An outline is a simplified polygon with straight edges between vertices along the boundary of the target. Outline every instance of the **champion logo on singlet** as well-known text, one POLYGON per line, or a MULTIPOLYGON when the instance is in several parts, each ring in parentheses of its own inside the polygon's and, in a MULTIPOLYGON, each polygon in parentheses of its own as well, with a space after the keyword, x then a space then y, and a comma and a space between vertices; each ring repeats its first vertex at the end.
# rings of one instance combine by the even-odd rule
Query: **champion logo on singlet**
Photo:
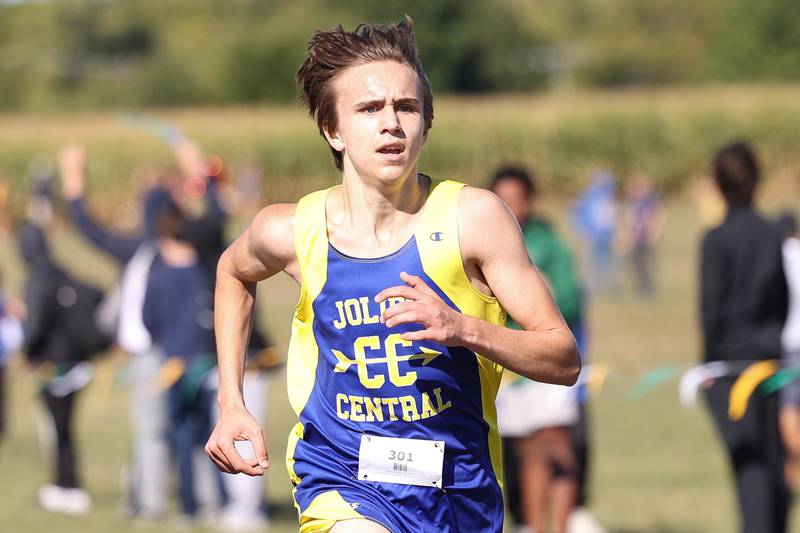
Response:
POLYGON ((434 232, 430 234, 430 239, 433 241, 438 242, 443 241, 445 237, 443 232, 434 232))

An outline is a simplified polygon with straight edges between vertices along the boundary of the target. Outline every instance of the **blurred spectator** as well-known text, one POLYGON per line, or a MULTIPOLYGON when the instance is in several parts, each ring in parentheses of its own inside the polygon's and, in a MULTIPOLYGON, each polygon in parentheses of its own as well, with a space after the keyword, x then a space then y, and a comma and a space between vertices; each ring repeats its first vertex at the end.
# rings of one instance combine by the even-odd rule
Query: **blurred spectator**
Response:
MULTIPOLYGON (((549 500, 551 519, 559 532, 565 529, 568 516, 571 527, 581 527, 580 531, 602 531, 585 507, 586 503, 585 489, 588 457, 588 432, 586 408, 578 389, 542 384, 519 378, 517 382, 502 389, 498 398, 498 420, 504 439, 505 489, 512 518, 519 527, 525 523, 536 532, 545 530, 549 500)), ((550 223, 536 214, 534 209, 536 193, 535 183, 524 168, 504 167, 496 171, 489 187, 507 204, 520 224, 529 254, 548 282, 559 309, 575 335, 580 349, 584 354, 581 287, 574 271, 572 255, 566 245, 555 233, 550 223)), ((519 327, 511 321, 510 327, 519 327)))
MULTIPOLYGON (((202 191, 198 196, 203 202, 199 215, 186 219, 184 227, 184 239, 193 246, 198 253, 200 264, 205 271, 212 294, 215 284, 217 262, 227 247, 225 229, 229 216, 221 197, 223 187, 227 186, 229 178, 226 167, 218 156, 209 156, 204 160, 199 146, 187 138, 176 144, 175 153, 183 181, 172 183, 172 198, 176 201, 184 214, 193 210, 187 203, 193 199, 185 192, 195 190, 202 191)), ((250 338, 249 350, 253 355, 271 347, 271 343, 265 333, 261 331, 256 318, 250 338)))
POLYGON ((614 252, 614 244, 617 221, 616 187, 614 176, 607 171, 598 171, 591 176, 589 186, 573 205, 572 214, 573 224, 588 246, 588 267, 586 275, 591 293, 604 293, 617 294, 619 286, 616 258, 614 252))
POLYGON ((197 252, 185 239, 185 219, 176 205, 171 203, 156 218, 157 254, 152 264, 147 282, 142 312, 144 321, 154 344, 165 357, 158 381, 161 388, 167 388, 169 432, 177 460, 182 513, 186 519, 195 520, 200 509, 195 491, 196 483, 196 470, 193 464, 193 451, 202 448, 212 429, 212 404, 215 391, 208 383, 209 372, 215 366, 212 298, 205 270, 201 266, 197 252))
MULTIPOLYGON (((132 515, 147 519, 159 518, 166 510, 167 443, 165 439, 167 418, 165 400, 154 385, 160 369, 160 352, 151 346, 151 339, 140 319, 148 273, 156 253, 155 221, 163 209, 176 203, 186 218, 182 222, 182 238, 194 248, 207 285, 205 292, 213 294, 217 263, 226 246, 224 231, 229 216, 221 200, 221 188, 225 186, 227 175, 221 161, 215 156, 204 160, 199 145, 185 138, 174 144, 179 173, 170 175, 164 187, 154 187, 145 194, 141 234, 119 235, 102 227, 89 216, 84 200, 85 156, 81 147, 69 147, 62 151, 60 159, 64 193, 74 221, 83 235, 122 264, 123 272, 120 288, 118 342, 123 349, 134 355, 131 361, 131 414, 134 436, 134 459, 129 509, 132 515), (188 217, 187 212, 195 212, 196 216, 188 217)), ((230 497, 222 520, 236 524, 243 523, 265 523, 264 484, 241 476, 224 476, 226 491, 230 497)), ((276 368, 280 362, 267 337, 261 332, 256 319, 250 339, 244 392, 264 404, 266 399, 266 371, 276 368)), ((206 482, 197 483, 195 496, 204 513, 221 505, 219 493, 212 480, 219 474, 203 451, 196 453, 195 477, 206 482)))
POLYGON ((157 186, 144 195, 141 233, 124 235, 113 232, 101 226, 89 215, 85 202, 85 156, 82 146, 68 146, 60 151, 59 158, 63 195, 67 201, 72 220, 85 238, 118 262, 122 271, 116 307, 110 306, 113 315, 115 310, 117 343, 130 356, 130 400, 129 405, 133 438, 133 453, 128 500, 128 512, 133 516, 148 520, 157 519, 165 515, 168 465, 168 444, 166 440, 166 409, 164 396, 154 387, 160 366, 160 355, 152 348, 150 336, 142 322, 141 312, 148 273, 156 253, 155 236, 155 219, 170 201, 169 192, 157 186))
POLYGON ((662 233, 664 225, 664 212, 661 201, 649 177, 641 172, 636 172, 630 176, 626 185, 626 201, 624 209, 623 226, 623 248, 632 268, 635 282, 635 289, 638 296, 643 297, 651 296, 655 292, 654 269, 656 247, 662 233))
MULTIPOLYGON (((222 199, 223 188, 230 185, 228 171, 223 161, 217 156, 207 156, 204 161, 199 147, 191 141, 184 139, 176 145, 176 158, 185 181, 176 187, 172 197, 181 200, 183 212, 191 211, 191 206, 185 205, 190 196, 182 193, 188 183, 197 183, 198 176, 202 176, 201 197, 204 203, 201 214, 185 222, 185 238, 197 251, 201 265, 205 268, 211 292, 213 296, 217 264, 227 245, 223 232, 229 216, 222 199)), ((227 502, 220 519, 222 525, 228 529, 257 529, 265 526, 267 518, 263 480, 246 476, 223 476, 227 502)), ((268 373, 279 366, 281 359, 273 348, 269 339, 259 326, 257 311, 248 345, 243 391, 253 415, 262 424, 266 424, 266 402, 268 382, 268 373)), ((254 168, 245 170, 241 178, 245 183, 248 196, 246 201, 239 201, 239 207, 252 209, 259 200, 261 175, 254 168)), ((253 454, 248 441, 235 444, 240 452, 253 454)), ((203 498, 213 503, 215 494, 209 493, 203 498)), ((204 453, 201 458, 210 467, 210 459, 204 453)), ((214 418, 218 417, 216 402, 213 402, 214 418)), ((210 378, 213 383, 217 378, 215 370, 210 378)), ((208 488, 211 484, 200 484, 200 489, 208 488)), ((211 475, 217 475, 217 469, 212 467, 211 475)))
MULTIPOLYGON (((782 237, 773 225, 756 213, 753 207, 753 198, 760 176, 755 154, 748 144, 739 142, 723 146, 713 159, 714 177, 729 209, 722 225, 709 231, 703 238, 700 289, 705 361, 747 361, 779 358, 781 352, 781 334, 787 311, 787 289, 781 253, 782 237)), ((728 455, 735 478, 740 509, 741 529, 744 533, 784 532, 791 495, 784 478, 784 453, 778 429, 778 397, 753 394, 743 418, 736 423, 727 416, 730 392, 736 376, 718 378, 706 391, 706 401, 728 455)))
MULTIPOLYGON (((789 310, 781 336, 784 362, 789 369, 800 371, 800 240, 797 235, 797 227, 795 215, 786 212, 780 219, 778 224, 784 239, 782 247, 784 269, 789 292, 789 310)), ((796 378, 781 390, 781 405, 780 420, 781 432, 787 452, 786 477, 791 489, 796 491, 797 485, 798 467, 800 467, 800 382, 796 378)))
POLYGON ((91 507, 91 498, 81 487, 77 464, 77 452, 72 430, 76 394, 92 380, 92 366, 87 362, 91 355, 107 348, 109 341, 97 328, 94 321, 94 313, 103 296, 101 291, 77 281, 65 273, 53 260, 42 227, 25 221, 18 230, 19 247, 27 268, 28 276, 25 293, 26 313, 24 350, 30 363, 52 370, 42 387, 40 393, 54 428, 48 434, 55 435, 54 457, 55 469, 54 482, 39 488, 38 504, 50 511, 78 514, 87 513, 91 507))

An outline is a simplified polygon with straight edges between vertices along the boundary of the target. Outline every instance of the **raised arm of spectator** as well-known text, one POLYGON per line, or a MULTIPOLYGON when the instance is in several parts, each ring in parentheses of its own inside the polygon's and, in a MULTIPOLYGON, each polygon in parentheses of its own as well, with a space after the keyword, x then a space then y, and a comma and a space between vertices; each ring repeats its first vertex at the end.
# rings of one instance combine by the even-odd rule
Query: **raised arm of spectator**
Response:
POLYGON ((174 153, 178 167, 184 178, 204 177, 203 160, 203 155, 199 145, 186 137, 177 142, 174 149, 174 153))
POLYGON ((103 227, 89 214, 86 208, 84 197, 85 189, 85 152, 82 146, 74 145, 68 145, 59 152, 58 160, 62 183, 62 194, 68 204, 69 212, 73 222, 84 237, 102 250, 121 262, 125 263, 132 258, 142 241, 139 237, 118 234, 103 227))
POLYGON ((223 224, 228 214, 222 204, 219 195, 219 184, 209 176, 203 161, 204 157, 201 149, 198 144, 191 140, 185 138, 178 142, 174 150, 177 163, 182 174, 186 179, 195 178, 202 178, 206 180, 206 209, 201 219, 206 220, 208 224, 223 224))

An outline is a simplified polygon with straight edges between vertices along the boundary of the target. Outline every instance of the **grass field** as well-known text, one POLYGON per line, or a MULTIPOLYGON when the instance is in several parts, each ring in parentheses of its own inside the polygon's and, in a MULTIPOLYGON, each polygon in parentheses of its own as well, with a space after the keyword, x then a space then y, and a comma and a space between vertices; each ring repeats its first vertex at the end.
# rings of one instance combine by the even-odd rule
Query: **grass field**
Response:
MULTIPOLYGON (((495 164, 508 159, 535 163, 548 190, 574 190, 590 168, 605 162, 622 171, 639 165, 653 172, 658 180, 680 190, 688 177, 704 173, 711 148, 734 135, 752 137, 765 156, 768 180, 761 200, 770 212, 789 205, 797 209, 800 125, 797 86, 582 94, 566 97, 507 97, 496 100, 442 99, 437 105, 437 118, 421 169, 440 177, 457 177, 478 184, 495 164)), ((637 402, 629 398, 630 388, 644 371, 666 363, 687 366, 700 358, 696 305, 696 257, 701 230, 698 211, 685 194, 675 193, 670 199, 668 223, 659 252, 660 290, 654 300, 640 302, 627 289, 616 299, 595 299, 589 304, 590 358, 611 368, 605 387, 591 400, 594 446, 591 508, 611 532, 682 532, 735 531, 737 520, 726 464, 704 408, 685 410, 678 405, 676 379, 662 385, 637 402)), ((35 377, 17 365, 10 370, 9 433, 0 446, 0 532, 120 533, 141 530, 120 517, 117 506, 121 493, 121 471, 130 450, 125 387, 106 387, 117 363, 107 359, 100 364, 97 380, 85 392, 79 406, 78 432, 85 483, 95 500, 95 510, 89 517, 59 517, 46 514, 33 505, 36 488, 47 481, 50 465, 38 448, 36 421, 39 412, 35 377)), ((153 111, 157 116, 173 121, 208 148, 238 162, 258 157, 266 163, 266 195, 271 199, 295 199, 299 194, 334 180, 326 151, 309 120, 298 107, 290 109, 267 108, 153 111)), ((140 163, 169 163, 170 153, 145 133, 124 127, 116 114, 72 116, 0 115, 0 173, 15 180, 17 193, 23 189, 20 178, 31 156, 75 139, 89 148, 93 209, 110 220, 139 187, 130 177, 140 163)), ((296 531, 287 473, 283 464, 287 432, 295 420, 287 401, 283 375, 274 374, 271 384, 268 435, 273 467, 266 477, 274 531, 296 531)), ((281 276, 260 286, 261 316, 282 350, 287 346, 291 312, 297 292, 290 279, 281 276)), ((54 239, 57 255, 77 274, 108 286, 116 277, 116 269, 63 226, 54 239)), ((18 294, 22 275, 8 239, 0 239, 0 268, 5 289, 18 294)), ((563 196, 548 202, 544 210, 556 220, 576 251, 581 247, 563 222, 563 196)), ((168 524, 147 531, 172 531, 168 524)), ((794 530, 800 530, 800 519, 794 519, 794 530)))
MULTIPOLYGON (((643 370, 665 363, 689 364, 699 359, 695 304, 696 245, 701 231, 692 206, 679 199, 670 206, 668 222, 660 250, 660 290, 655 300, 640 302, 626 289, 618 299, 597 299, 590 305, 590 357, 612 369, 605 387, 591 400, 594 443, 591 508, 610 531, 629 532, 734 531, 736 522, 734 500, 724 459, 703 407, 685 410, 678 405, 676 380, 663 384, 639 401, 629 399, 629 389, 643 370)), ((12 533, 49 531, 88 533, 139 531, 141 527, 125 522, 118 513, 121 468, 129 450, 124 387, 114 386, 108 394, 100 378, 86 390, 79 406, 78 429, 85 482, 95 500, 96 510, 88 517, 61 517, 49 515, 33 506, 34 490, 47 480, 49 465, 38 450, 35 423, 39 412, 32 375, 17 369, 11 374, 10 433, 0 448, 0 531, 12 533)), ((288 429, 293 423, 282 375, 276 374, 270 384, 270 421, 266 430, 274 465, 265 479, 272 511, 272 531, 296 531, 287 474, 282 462, 288 429)), ((282 349, 288 341, 290 313, 297 292, 289 278, 281 277, 262 284, 259 295, 266 322, 282 349)), ((109 264, 93 254, 68 232, 56 240, 58 255, 82 275, 108 281, 114 276, 109 264), (79 264, 74 258, 85 257, 79 264)), ((107 359, 101 366, 100 375, 108 377, 112 365, 107 359)), ((561 211, 555 204, 546 208, 557 220, 561 211)), ((18 279, 12 263, 7 262, 11 281, 18 279)), ((171 525, 166 524, 147 531, 171 531, 171 525)), ((7 248, 1 257, 11 260, 7 248)), ((800 519, 792 522, 800 529, 800 519)))

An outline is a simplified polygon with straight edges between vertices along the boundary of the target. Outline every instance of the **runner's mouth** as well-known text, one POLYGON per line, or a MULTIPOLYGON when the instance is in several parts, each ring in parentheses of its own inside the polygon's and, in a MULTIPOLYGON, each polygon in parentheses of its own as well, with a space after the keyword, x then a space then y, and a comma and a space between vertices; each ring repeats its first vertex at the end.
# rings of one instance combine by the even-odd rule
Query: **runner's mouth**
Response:
POLYGON ((378 153, 387 154, 400 154, 404 152, 404 145, 396 143, 391 143, 393 144, 388 144, 380 147, 377 151, 378 153))

